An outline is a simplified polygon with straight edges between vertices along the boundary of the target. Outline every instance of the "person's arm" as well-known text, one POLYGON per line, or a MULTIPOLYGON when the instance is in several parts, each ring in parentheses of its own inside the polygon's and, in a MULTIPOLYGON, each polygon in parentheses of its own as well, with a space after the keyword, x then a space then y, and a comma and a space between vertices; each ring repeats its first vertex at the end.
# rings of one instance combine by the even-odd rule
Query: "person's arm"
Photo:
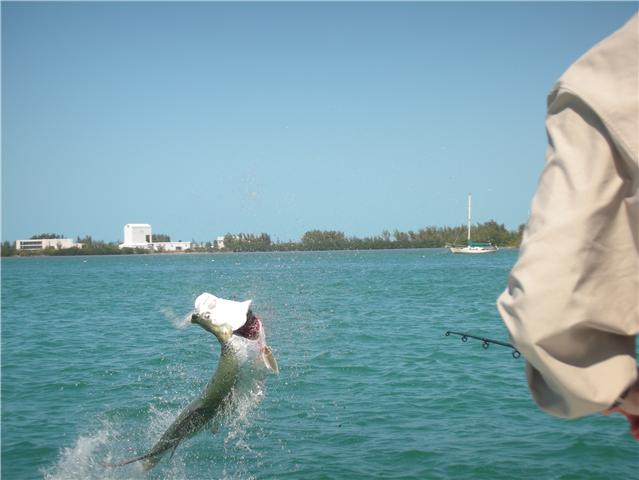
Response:
POLYGON ((615 149, 611 135, 595 112, 569 89, 560 86, 550 98, 547 121, 549 142, 545 168, 532 204, 531 214, 521 247, 519 260, 511 272, 508 287, 498 300, 498 308, 515 344, 527 360, 527 377, 534 399, 542 409, 556 416, 573 418, 607 410, 636 381, 635 338, 639 330, 639 263, 637 249, 639 241, 639 205, 635 167, 615 149))

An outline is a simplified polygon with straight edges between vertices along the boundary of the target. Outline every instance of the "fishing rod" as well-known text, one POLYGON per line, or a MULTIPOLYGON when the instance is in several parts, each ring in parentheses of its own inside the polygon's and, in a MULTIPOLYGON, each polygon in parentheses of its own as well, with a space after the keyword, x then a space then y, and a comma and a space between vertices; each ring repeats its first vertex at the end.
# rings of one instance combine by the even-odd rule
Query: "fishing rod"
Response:
POLYGON ((490 344, 494 344, 506 347, 513 349, 511 353, 514 359, 520 358, 521 354, 512 344, 495 340, 489 339, 484 337, 480 337, 472 335, 465 333, 450 331, 446 331, 444 336, 456 335, 461 337, 462 342, 467 342, 469 338, 477 339, 483 342, 482 345, 484 349, 489 349, 490 344))

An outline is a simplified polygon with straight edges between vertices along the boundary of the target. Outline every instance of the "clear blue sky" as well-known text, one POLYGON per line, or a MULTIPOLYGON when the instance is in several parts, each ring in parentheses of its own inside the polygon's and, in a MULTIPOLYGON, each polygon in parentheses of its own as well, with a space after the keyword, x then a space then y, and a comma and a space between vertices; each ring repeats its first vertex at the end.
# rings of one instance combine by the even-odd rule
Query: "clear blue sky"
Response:
POLYGON ((416 230, 427 225, 457 225, 465 222, 467 192, 473 192, 474 222, 493 219, 513 229, 526 221, 531 198, 543 165, 546 140, 544 125, 546 94, 560 74, 593 44, 618 28, 638 9, 633 3, 16 3, 2 2, 2 239, 11 241, 44 232, 119 241, 124 223, 151 223, 155 232, 169 234, 173 239, 206 241, 228 232, 270 233, 273 239, 296 240, 308 229, 336 229, 355 236, 378 234, 384 229, 416 230))

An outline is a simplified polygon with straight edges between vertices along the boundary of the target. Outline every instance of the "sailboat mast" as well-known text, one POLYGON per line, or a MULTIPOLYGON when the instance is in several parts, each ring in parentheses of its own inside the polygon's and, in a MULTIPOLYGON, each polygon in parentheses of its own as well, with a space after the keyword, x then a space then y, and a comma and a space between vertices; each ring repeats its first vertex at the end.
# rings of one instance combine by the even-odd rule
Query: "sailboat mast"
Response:
POLYGON ((468 197, 468 211, 467 232, 467 239, 469 245, 471 237, 470 235, 471 229, 471 195, 469 192, 468 197))

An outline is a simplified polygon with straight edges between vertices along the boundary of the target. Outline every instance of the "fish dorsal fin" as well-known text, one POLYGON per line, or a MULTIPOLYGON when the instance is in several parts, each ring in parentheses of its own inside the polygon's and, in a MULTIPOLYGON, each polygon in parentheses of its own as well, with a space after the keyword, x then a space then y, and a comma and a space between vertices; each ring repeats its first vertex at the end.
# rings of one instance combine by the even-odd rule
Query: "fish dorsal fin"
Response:
POLYGON ((274 373, 279 374, 279 370, 277 362, 270 348, 265 344, 262 349, 262 359, 266 367, 273 371, 274 373))

